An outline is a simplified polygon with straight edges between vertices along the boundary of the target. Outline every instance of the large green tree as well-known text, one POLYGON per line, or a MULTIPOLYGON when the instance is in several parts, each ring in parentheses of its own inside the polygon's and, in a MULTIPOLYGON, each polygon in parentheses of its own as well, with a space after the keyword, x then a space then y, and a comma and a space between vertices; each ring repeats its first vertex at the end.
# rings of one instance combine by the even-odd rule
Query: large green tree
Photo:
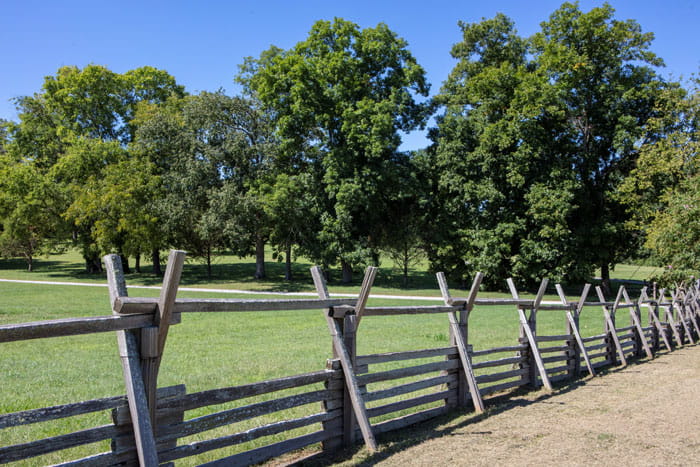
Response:
POLYGON ((510 275, 531 282, 546 275, 559 279, 579 280, 591 275, 596 266, 601 268, 605 283, 609 278, 609 267, 628 255, 635 242, 627 223, 626 211, 617 194, 622 181, 628 176, 641 145, 658 135, 647 125, 664 84, 651 67, 663 64, 649 49, 653 35, 642 33, 637 22, 614 20, 614 10, 607 4, 583 14, 576 4, 564 3, 542 26, 542 30, 527 41, 516 34, 512 21, 502 15, 474 24, 461 24, 463 39, 451 52, 459 60, 437 100, 446 107, 433 134, 436 144, 434 148, 439 177, 441 221, 433 263, 463 279, 477 269, 487 272, 498 283, 510 275))
MULTIPOLYGON (((98 230, 83 222, 87 219, 97 222, 102 212, 99 200, 104 193, 93 190, 81 190, 81 184, 100 177, 112 160, 95 160, 97 156, 110 153, 109 145, 120 146, 125 152, 125 157, 129 157, 128 147, 135 131, 134 115, 138 106, 143 103, 160 104, 170 96, 182 96, 184 91, 167 72, 150 67, 143 67, 120 74, 98 65, 89 65, 81 69, 73 66, 60 67, 55 76, 47 76, 40 92, 16 99, 20 121, 11 127, 8 149, 16 160, 33 165, 45 175, 54 177, 51 182, 64 190, 67 211, 80 198, 82 214, 78 217, 65 211, 63 219, 73 223, 74 238, 78 240, 85 256, 87 269, 91 272, 100 268, 99 253, 122 248, 119 244, 108 245, 93 236, 98 230), (96 149, 96 156, 87 155, 84 148, 88 146, 96 149), (80 168, 69 168, 69 161, 76 161, 80 168), (90 205, 94 208, 92 213, 83 213, 90 205), (80 224, 75 223, 78 218, 82 220, 80 224), (101 245, 102 251, 95 245, 101 245)), ((143 180, 121 180, 122 185, 133 184, 143 180)), ((78 212, 74 206, 72 212, 78 212)))
POLYGON ((272 47, 256 60, 248 58, 238 79, 267 106, 272 109, 288 172, 310 170, 316 180, 319 198, 324 205, 315 259, 325 264, 341 263, 345 282, 351 280, 352 269, 366 261, 377 247, 377 241, 400 142, 400 132, 410 131, 425 123, 428 108, 417 101, 416 96, 426 96, 428 92, 424 71, 409 52, 406 43, 383 23, 371 28, 360 29, 356 24, 340 19, 315 22, 306 39, 287 51, 272 47))

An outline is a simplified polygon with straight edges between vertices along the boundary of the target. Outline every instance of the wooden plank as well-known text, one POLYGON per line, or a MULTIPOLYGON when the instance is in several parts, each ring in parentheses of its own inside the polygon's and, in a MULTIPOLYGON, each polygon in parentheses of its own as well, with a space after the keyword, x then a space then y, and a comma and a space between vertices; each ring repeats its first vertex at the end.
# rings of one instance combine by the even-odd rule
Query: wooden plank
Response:
POLYGON ((513 352, 518 352, 524 350, 528 348, 528 344, 520 344, 522 345, 510 346, 499 347, 488 349, 481 350, 475 351, 477 350, 471 352, 472 357, 475 357, 489 355, 496 353, 513 352))
MULTIPOLYGON (((377 446, 367 414, 365 404, 363 400, 350 356, 345 346, 343 339, 342 331, 338 322, 332 318, 326 316, 327 323, 333 342, 333 346, 342 365, 345 382, 352 404, 354 414, 363 436, 366 445, 370 451, 377 451, 377 446)), ((318 266, 311 269, 313 279, 320 298, 325 299, 329 298, 328 292, 322 272, 318 266)))
MULTIPOLYGON (((128 402, 132 420, 139 461, 141 466, 154 467, 158 465, 158 459, 154 433, 151 423, 145 386, 141 371, 139 350, 137 338, 133 331, 117 331, 117 338, 128 402)), ((113 254, 103 257, 107 276, 110 299, 113 309, 119 298, 127 296, 127 291, 120 259, 118 255, 113 254)))
POLYGON ((583 357, 590 375, 595 377, 596 373, 591 364, 586 347, 585 348, 584 342, 581 336, 577 325, 571 312, 567 311, 566 316, 571 326, 572 331, 574 334, 580 352, 582 357, 583 357))
POLYGON ((538 349, 540 354, 550 353, 557 352, 564 352, 570 349, 570 345, 558 345, 560 346, 539 347, 538 349))
POLYGON ((476 413, 480 414, 484 412, 484 405, 480 395, 479 388, 472 369, 471 362, 463 335, 460 331, 458 322, 453 312, 447 313, 449 322, 452 329, 462 366, 462 369, 466 378, 472 400, 476 413))
POLYGON ((582 337, 582 341, 585 343, 592 342, 604 339, 607 337, 607 333, 586 337, 582 337))
MULTIPOLYGON (((547 336, 537 335, 536 338, 538 343, 541 342, 550 342, 563 341, 567 341, 571 339, 571 335, 567 334, 563 334, 565 335, 553 335, 547 336)), ((570 308, 569 306, 567 309, 570 308)))
POLYGON ((99 427, 82 430, 75 432, 20 444, 0 447, 0 462, 7 463, 30 458, 61 450, 109 439, 117 434, 117 429, 112 425, 105 425, 99 427))
POLYGON ((535 338, 532 333, 526 317, 522 309, 518 309, 519 317, 520 321, 530 345, 530 348, 532 352, 544 386, 548 391, 552 391, 553 389, 546 372, 539 352, 535 338))
POLYGON ((400 417, 387 421, 376 424, 374 428, 377 433, 385 433, 390 431, 394 431, 413 425, 420 423, 425 421, 448 413, 449 409, 444 406, 425 410, 420 412, 400 417))
MULTIPOLYGON (((144 328, 153 324, 153 314, 135 314, 127 316, 107 316, 71 318, 3 325, 0 326, 0 343, 41 338, 59 337, 144 328)), ((175 314, 171 320, 171 324, 180 323, 180 314, 175 314)))
POLYGON ((170 407, 182 403, 185 411, 208 406, 221 404, 238 400, 245 398, 269 393, 328 381, 335 375, 340 375, 340 370, 322 370, 315 372, 274 379, 261 382, 225 388, 209 390, 188 394, 178 400, 167 400, 159 404, 159 407, 170 407))
POLYGON ((445 305, 421 305, 419 306, 397 306, 375 307, 366 307, 364 311, 364 316, 397 316, 404 315, 427 314, 436 314, 449 312, 453 312, 460 309, 453 306, 445 305))
POLYGON ((572 358, 567 354, 562 354, 553 356, 547 357, 542 358, 544 364, 553 363, 570 360, 572 358))
POLYGON ((481 375, 476 378, 479 384, 486 383, 501 381, 507 379, 516 377, 520 377, 526 374, 530 371, 526 368, 521 368, 523 369, 519 369, 496 373, 489 374, 485 375, 481 375))
POLYGON ((443 361, 435 362, 420 365, 396 369, 357 376, 358 383, 363 386, 369 384, 378 382, 398 379, 426 374, 439 371, 453 370, 459 368, 460 364, 458 360, 447 360, 443 361))
MULTIPOLYGON (((676 305, 675 308, 677 311, 679 320, 684 330, 690 344, 695 344, 695 340, 693 338, 689 328, 686 321, 683 316, 682 307, 676 305)), ((672 303, 677 303, 677 295, 675 291, 672 294, 672 303)))
POLYGON ((446 399, 450 394, 451 391, 446 390, 438 392, 424 395, 391 403, 368 409, 368 416, 372 418, 391 413, 431 403, 446 399))
POLYGON ((28 410, 0 415, 0 429, 53 420, 111 409, 124 405, 127 401, 125 396, 117 396, 115 397, 97 399, 81 402, 28 410))
MULTIPOLYGON (((190 443, 160 453, 161 462, 172 461, 183 458, 196 455, 213 450, 248 442, 263 437, 273 435, 310 425, 336 419, 341 416, 341 410, 337 409, 329 412, 315 414, 290 420, 284 420, 249 429, 245 431, 212 439, 190 443)), ((340 428, 337 433, 340 434, 340 428)))
MULTIPOLYGON (((627 366, 627 361, 619 341, 614 323, 606 305, 601 304, 605 320, 608 326, 608 330, 616 348, 618 355, 623 366, 627 366)), ((596 290, 601 303, 606 302, 601 288, 597 285, 596 290)), ((619 288, 617 299, 613 304, 613 313, 617 309, 621 295, 619 288)))
POLYGON ((366 269, 358 298, 355 307, 355 312, 357 317, 356 328, 358 327, 363 316, 369 296, 371 288, 374 282, 378 269, 377 267, 369 266, 366 269))
POLYGON ((365 400, 369 402, 406 394, 444 384, 451 384, 457 382, 457 376, 454 374, 447 374, 401 385, 368 393, 364 395, 365 400))
POLYGON ((518 356, 514 357, 508 357, 495 360, 479 362, 472 364, 472 368, 476 370, 477 369, 500 366, 509 365, 514 365, 526 362, 526 358, 522 356, 518 356))
POLYGON ((666 320, 667 320, 673 334, 674 338, 679 346, 679 347, 683 347, 683 341, 678 331, 673 314, 672 309, 669 305, 668 307, 664 307, 666 316, 666 320))
POLYGON ((484 387, 481 388, 481 392, 483 397, 490 395, 494 393, 504 391, 513 388, 522 386, 528 383, 527 381, 519 380, 514 380, 516 381, 511 381, 495 385, 484 387))
POLYGON ((450 347, 445 347, 429 349, 397 352, 359 356, 356 357, 357 365, 368 365, 391 362, 418 359, 437 357, 441 357, 458 354, 456 347, 450 347))
POLYGON ((222 467, 245 466, 261 463, 265 461, 281 455, 288 452, 303 448, 312 444, 318 443, 327 439, 328 434, 323 431, 313 433, 301 436, 273 444, 230 456, 207 463, 201 464, 201 467, 222 467))
MULTIPOLYGON (((344 306, 354 307, 356 300, 351 298, 323 299, 246 299, 231 298, 200 299, 180 298, 175 301, 174 313, 213 312, 240 312, 306 310, 313 310, 344 306)), ((116 301, 115 312, 119 314, 146 313, 154 313, 158 305, 158 298, 141 298, 121 297, 116 301)))
POLYGON ((251 404, 197 417, 180 423, 165 427, 159 432, 159 440, 164 439, 178 438, 192 435, 252 418, 269 414, 279 411, 327 400, 330 392, 326 389, 307 393, 297 394, 266 401, 251 404))

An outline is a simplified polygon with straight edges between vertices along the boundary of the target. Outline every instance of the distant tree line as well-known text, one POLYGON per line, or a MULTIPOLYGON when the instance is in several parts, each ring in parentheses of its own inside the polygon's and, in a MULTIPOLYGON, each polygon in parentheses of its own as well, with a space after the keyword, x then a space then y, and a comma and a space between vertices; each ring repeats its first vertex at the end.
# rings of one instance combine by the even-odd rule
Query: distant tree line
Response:
POLYGON ((341 19, 316 22, 305 40, 286 51, 273 46, 256 58, 246 57, 235 78, 244 91, 236 97, 219 91, 190 94, 167 72, 146 66, 120 74, 98 65, 63 67, 46 79, 39 93, 15 99, 20 121, 0 124, 0 254, 25 257, 30 270, 35 256, 72 244, 81 249, 88 272, 99 272, 102 253, 120 253, 128 271, 130 257, 139 271, 141 258, 150 257, 155 273, 160 274, 161 252, 171 247, 184 249, 210 266, 213 257, 223 251, 256 256, 256 279, 265 277, 265 245, 286 262, 286 277, 291 280, 293 256, 302 254, 326 268, 339 267, 345 283, 364 265, 378 263, 381 253, 391 256, 407 276, 411 263, 424 255, 432 266, 465 283, 478 269, 494 284, 509 276, 529 284, 544 276, 570 282, 585 280, 599 267, 606 282, 615 263, 643 251, 683 272, 700 270, 700 189, 697 163, 700 109, 698 89, 665 79, 656 71, 664 62, 650 50, 654 37, 633 20, 617 20, 609 4, 583 13, 577 4, 563 3, 531 38, 519 36, 512 20, 501 14, 474 24, 459 23, 462 38, 450 51, 457 64, 432 100, 424 71, 409 51, 408 44, 384 24, 364 29, 341 19), (400 152, 401 135, 426 126, 432 116, 436 124, 428 130, 431 144, 423 150, 400 152))

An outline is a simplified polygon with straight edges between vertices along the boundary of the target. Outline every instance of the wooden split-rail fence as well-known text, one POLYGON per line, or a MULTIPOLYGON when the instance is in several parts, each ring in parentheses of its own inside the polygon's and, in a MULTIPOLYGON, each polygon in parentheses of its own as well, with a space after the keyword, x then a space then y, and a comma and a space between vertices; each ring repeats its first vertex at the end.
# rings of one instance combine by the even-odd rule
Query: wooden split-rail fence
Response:
POLYGON ((205 465, 245 465, 259 463, 294 450, 321 443, 322 453, 329 453, 362 440, 371 451, 377 449, 376 434, 403 428, 455 410, 484 411, 490 395, 525 386, 552 390, 552 382, 595 374, 600 367, 626 364, 632 358, 653 358, 658 351, 695 343, 700 337, 700 292, 697 286, 677 290, 667 297, 664 291, 649 297, 645 288, 637 300, 632 300, 623 286, 611 302, 596 288, 596 300, 589 301, 590 284, 585 286, 579 300, 571 303, 557 284, 558 302, 543 302, 548 283, 544 279, 534 299, 521 298, 513 282, 508 280, 511 299, 483 299, 477 297, 483 275, 477 274, 466 298, 452 297, 443 273, 437 275, 444 305, 369 307, 367 302, 377 269, 368 267, 358 298, 331 299, 321 269, 311 269, 319 299, 248 300, 240 299, 176 299, 185 252, 172 251, 159 298, 129 298, 118 255, 105 256, 112 312, 110 316, 56 320, 0 326, 0 342, 116 331, 127 395, 34 409, 0 415, 0 429, 111 410, 112 423, 67 434, 0 447, 0 464, 18 461, 103 440, 111 440, 111 450, 60 464, 74 466, 132 465, 155 466, 276 434, 273 443, 223 457, 205 465), (334 356, 321 371, 188 394, 184 385, 157 387, 158 373, 170 326, 180 324, 182 313, 298 310, 321 309, 328 325, 334 356), (418 314, 441 314, 447 317, 450 340, 444 347, 368 355, 356 354, 356 336, 362 320, 378 316, 399 316, 418 314), (519 320, 520 337, 515 345, 476 350, 469 344, 468 323, 473 309, 511 305, 519 320), (558 313, 566 320, 567 332, 561 335, 538 335, 537 316, 541 313, 558 313), (579 318, 585 307, 602 311, 604 333, 591 336, 580 335, 579 318), (242 405, 191 418, 186 412, 240 400, 242 405), (268 418, 289 409, 304 406, 317 408, 305 416, 268 418), (243 431, 230 428, 239 422, 259 418, 269 420, 243 431), (213 432, 212 437, 190 441, 187 436, 213 432), (397 368, 383 369, 381 365, 399 361, 397 368), (647 326, 642 326, 642 309, 648 313, 647 326), (266 400, 251 402, 245 400, 264 395, 266 400))

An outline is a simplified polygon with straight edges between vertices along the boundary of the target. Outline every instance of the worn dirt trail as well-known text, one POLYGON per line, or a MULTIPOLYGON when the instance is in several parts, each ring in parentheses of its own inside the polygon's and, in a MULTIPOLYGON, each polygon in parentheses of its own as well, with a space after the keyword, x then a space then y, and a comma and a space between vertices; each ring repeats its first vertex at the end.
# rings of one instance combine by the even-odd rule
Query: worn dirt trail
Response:
POLYGON ((456 418, 441 425, 433 425, 420 435, 418 431, 384 441, 381 451, 373 455, 357 456, 350 463, 369 465, 413 465, 430 466, 457 465, 508 466, 531 465, 658 465, 700 465, 700 346, 692 346, 620 369, 615 369, 595 378, 587 378, 574 386, 557 389, 552 396, 539 392, 518 396, 491 408, 485 417, 472 416, 456 418), (430 439, 416 442, 416 438, 422 436, 430 439))

